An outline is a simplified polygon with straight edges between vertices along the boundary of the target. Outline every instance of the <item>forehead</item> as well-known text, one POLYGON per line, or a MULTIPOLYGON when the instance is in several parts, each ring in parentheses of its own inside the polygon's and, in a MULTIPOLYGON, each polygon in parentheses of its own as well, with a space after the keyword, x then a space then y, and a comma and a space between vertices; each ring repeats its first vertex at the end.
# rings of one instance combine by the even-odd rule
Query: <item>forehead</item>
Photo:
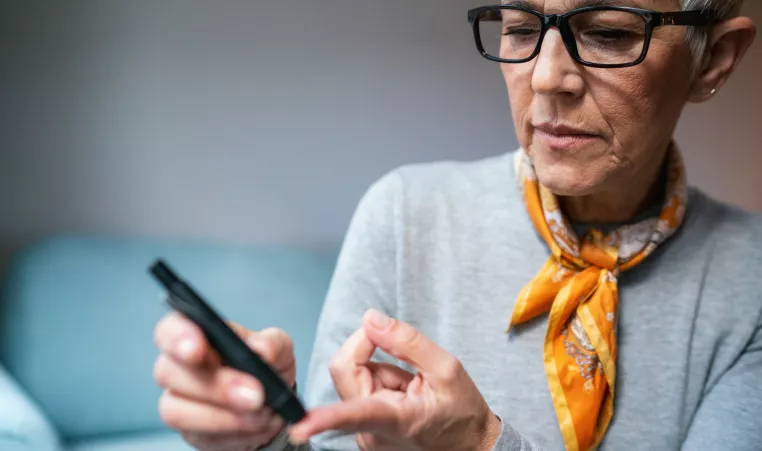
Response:
POLYGON ((548 13, 555 12, 563 12, 582 7, 591 6, 625 6, 656 10, 657 11, 672 11, 679 10, 680 4, 680 0, 501 0, 502 4, 521 6, 528 7, 540 11, 548 13))

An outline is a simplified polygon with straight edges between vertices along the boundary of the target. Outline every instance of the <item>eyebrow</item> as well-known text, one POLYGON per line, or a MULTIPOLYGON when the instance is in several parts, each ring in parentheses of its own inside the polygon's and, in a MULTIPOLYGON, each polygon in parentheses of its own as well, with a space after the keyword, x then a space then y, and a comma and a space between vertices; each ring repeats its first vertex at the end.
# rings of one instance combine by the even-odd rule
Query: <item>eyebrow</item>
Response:
MULTIPOLYGON (((569 10, 586 7, 601 6, 642 6, 633 0, 574 0, 570 5, 569 10)), ((539 10, 538 9, 535 2, 528 0, 502 0, 500 4, 504 5, 513 6, 529 9, 539 10)))
POLYGON ((522 0, 502 0, 501 3, 502 5, 513 6, 528 9, 536 9, 536 5, 532 1, 522 0))
POLYGON ((575 0, 572 4, 572 9, 584 7, 601 6, 626 6, 630 7, 637 6, 642 6, 637 2, 633 0, 575 0))

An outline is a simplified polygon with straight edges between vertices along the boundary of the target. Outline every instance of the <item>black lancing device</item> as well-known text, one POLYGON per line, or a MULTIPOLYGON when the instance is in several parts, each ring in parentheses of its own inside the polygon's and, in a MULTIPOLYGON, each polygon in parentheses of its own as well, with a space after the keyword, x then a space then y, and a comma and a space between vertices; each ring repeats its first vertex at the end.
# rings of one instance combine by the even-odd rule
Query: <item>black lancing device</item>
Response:
POLYGON ((305 409, 296 395, 278 375, 259 355, 246 345, 243 341, 204 300, 160 258, 151 265, 150 272, 168 291, 167 301, 169 305, 195 323, 203 332, 209 344, 220 356, 222 364, 251 375, 259 381, 264 388, 265 402, 271 409, 289 423, 297 423, 306 416, 305 409))

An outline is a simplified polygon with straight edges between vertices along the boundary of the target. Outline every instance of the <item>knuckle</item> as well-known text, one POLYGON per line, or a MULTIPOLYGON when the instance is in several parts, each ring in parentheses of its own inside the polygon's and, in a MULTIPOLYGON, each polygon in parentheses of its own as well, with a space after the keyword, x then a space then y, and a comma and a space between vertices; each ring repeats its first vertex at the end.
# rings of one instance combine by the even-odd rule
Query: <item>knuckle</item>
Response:
POLYGON ((167 357, 162 353, 156 360, 154 364, 153 373, 154 379, 158 385, 162 387, 166 387, 171 379, 170 374, 169 361, 167 357))
POLYGON ((336 355, 338 356, 334 356, 329 365, 329 372, 334 381, 340 378, 344 374, 346 373, 347 365, 346 363, 340 355, 336 355))
POLYGON ((341 365, 340 364, 335 357, 334 357, 329 364, 329 372, 331 376, 335 379, 336 377, 340 372, 341 365))
POLYGON ((155 345, 159 348, 165 348, 170 341, 172 326, 173 316, 170 314, 161 318, 157 323, 154 329, 153 340, 155 345))
POLYGON ((402 327, 399 323, 395 322, 391 333, 396 343, 396 353, 392 353, 394 357, 399 357, 398 353, 403 352, 407 354, 419 354, 423 345, 423 336, 418 330, 412 327, 402 327))
POLYGON ((452 357, 442 364, 442 377, 443 381, 448 382, 455 382, 459 380, 464 370, 462 362, 458 358, 452 357))
POLYGON ((420 332, 416 329, 412 327, 402 327, 398 321, 393 320, 392 329, 392 333, 398 338, 399 342, 403 344, 412 346, 417 345, 420 340, 421 336, 420 332))

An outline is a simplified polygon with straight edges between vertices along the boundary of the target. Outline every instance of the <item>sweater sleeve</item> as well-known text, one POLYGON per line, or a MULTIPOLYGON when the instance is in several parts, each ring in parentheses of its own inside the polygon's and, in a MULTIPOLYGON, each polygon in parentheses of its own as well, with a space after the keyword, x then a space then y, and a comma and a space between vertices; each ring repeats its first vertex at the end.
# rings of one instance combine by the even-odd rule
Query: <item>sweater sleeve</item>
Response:
POLYGON ((705 396, 692 422, 683 445, 683 451, 706 451, 724 449, 730 449, 738 451, 759 450, 762 443, 762 428, 760 423, 762 416, 762 346, 762 325, 760 325, 744 351, 735 362, 719 379, 705 396))
POLYGON ((492 449, 492 451, 545 451, 534 444, 505 422, 504 423, 501 417, 502 427, 501 432, 495 445, 492 449))
MULTIPOLYGON (((362 317, 368 309, 375 308, 395 317, 398 288, 398 260, 403 240, 401 230, 404 220, 404 197, 402 193, 402 181, 397 173, 392 172, 373 184, 361 199, 350 223, 321 315, 317 330, 306 386, 306 405, 310 407, 335 403, 339 400, 329 373, 329 361, 346 340, 361 324, 362 317)), ((285 430, 264 450, 269 451, 354 451, 359 449, 354 436, 333 431, 317 436, 308 444, 297 446, 289 444, 285 430)), ((493 451, 543 451, 505 423, 493 451)), ((379 351, 372 360, 396 364, 400 363, 379 351)))

